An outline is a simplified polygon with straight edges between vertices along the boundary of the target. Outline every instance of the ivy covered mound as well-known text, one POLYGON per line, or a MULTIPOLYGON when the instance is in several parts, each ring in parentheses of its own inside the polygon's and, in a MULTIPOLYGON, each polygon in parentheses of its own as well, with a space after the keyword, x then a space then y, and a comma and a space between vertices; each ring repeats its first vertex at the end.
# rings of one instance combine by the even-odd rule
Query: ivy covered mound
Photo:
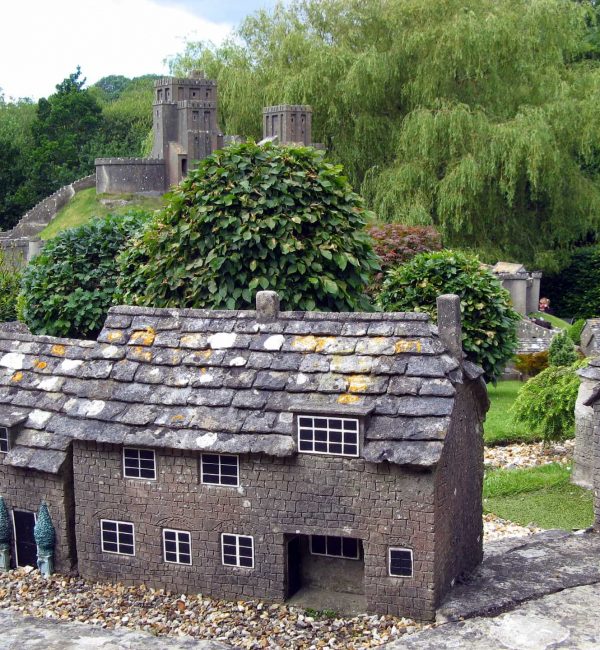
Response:
POLYGON ((344 311, 369 308, 364 292, 372 274, 379 266, 368 236, 363 230, 368 214, 362 200, 351 188, 340 167, 324 161, 322 153, 310 148, 256 144, 247 142, 218 151, 202 161, 171 194, 168 203, 139 238, 133 240, 120 257, 122 301, 128 304, 151 306, 242 309, 252 307, 255 293, 262 288, 279 292, 283 309, 344 311))
POLYGON ((406 264, 389 271, 378 299, 382 308, 387 311, 423 311, 437 319, 436 299, 439 295, 451 293, 459 295, 461 303, 463 347, 469 359, 483 367, 487 381, 496 381, 513 355, 517 345, 516 326, 520 317, 512 308, 509 294, 491 272, 482 266, 477 258, 451 251, 421 253, 406 264))

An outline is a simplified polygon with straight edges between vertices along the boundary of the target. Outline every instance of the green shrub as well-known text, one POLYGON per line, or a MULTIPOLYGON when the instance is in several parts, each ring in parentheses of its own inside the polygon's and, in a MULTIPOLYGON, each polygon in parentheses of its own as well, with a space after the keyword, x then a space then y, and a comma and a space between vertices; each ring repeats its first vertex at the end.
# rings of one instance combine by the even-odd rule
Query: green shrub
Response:
POLYGON ((249 142, 228 147, 204 159, 171 194, 168 203, 139 238, 133 242, 120 257, 121 272, 120 283, 125 303, 139 305, 238 309, 253 307, 256 290, 269 289, 279 292, 283 309, 315 309, 343 311, 370 308, 364 292, 372 273, 380 268, 364 228, 367 212, 360 197, 352 191, 340 167, 324 161, 322 153, 307 147, 264 145, 249 142))
POLYGON ((548 352, 548 361, 550 366, 569 366, 576 362, 579 358, 576 351, 574 342, 566 331, 562 331, 555 335, 552 340, 548 352))
POLYGON ((548 351, 539 351, 541 352, 518 354, 515 357, 515 367, 517 371, 529 377, 535 376, 548 367, 548 351))
POLYGON ((387 273, 378 301, 382 308, 388 311, 423 311, 437 318, 436 298, 441 294, 452 293, 459 295, 461 302, 463 346, 468 358, 483 367, 488 381, 496 381, 507 363, 513 356, 517 344, 516 326, 520 317, 511 306, 510 296, 493 274, 482 266, 477 258, 453 251, 443 251, 419 254, 406 264, 391 270, 387 273))
POLYGON ((17 319, 17 297, 19 293, 21 276, 19 272, 8 263, 0 250, 0 322, 11 321, 17 319))
POLYGON ((586 363, 579 361, 569 366, 560 366, 552 365, 525 383, 519 393, 513 407, 514 416, 516 421, 524 423, 533 431, 540 434, 545 441, 560 440, 572 436, 574 431, 575 416, 574 412, 580 381, 575 372, 586 363))
POLYGON ((576 345, 580 345, 581 341, 581 334, 587 320, 582 318, 577 320, 569 327, 568 332, 569 337, 571 338, 576 345))
POLYGON ((63 231, 45 245, 41 253, 31 261, 23 276, 23 289, 20 299, 20 308, 23 319, 34 333, 61 336, 84 337, 95 337, 102 327, 108 308, 113 304, 118 272, 116 257, 130 236, 138 233, 149 217, 149 213, 139 210, 133 210, 123 215, 109 215, 103 219, 96 219, 79 227, 63 231))
POLYGON ((600 245, 579 248, 572 254, 570 263, 556 274, 544 274, 541 283, 541 294, 550 297, 553 309, 557 315, 579 319, 585 319, 600 316, 600 245))

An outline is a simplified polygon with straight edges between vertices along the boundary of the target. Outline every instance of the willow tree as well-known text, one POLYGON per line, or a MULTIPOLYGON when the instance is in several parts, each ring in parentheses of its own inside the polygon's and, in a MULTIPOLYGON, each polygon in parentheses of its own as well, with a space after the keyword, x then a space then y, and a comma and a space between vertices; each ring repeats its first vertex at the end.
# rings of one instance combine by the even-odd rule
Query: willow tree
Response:
POLYGON ((590 30, 596 30, 596 16, 590 4, 557 0, 447 0, 443 3, 426 0, 301 0, 247 18, 233 39, 218 48, 205 43, 189 44, 186 51, 172 61, 173 72, 184 73, 199 66, 219 81, 221 125, 230 133, 259 136, 261 106, 273 103, 310 103, 314 109, 314 137, 326 143, 331 156, 343 162, 351 178, 384 220, 437 225, 448 244, 480 248, 494 254, 548 266, 558 251, 596 231, 600 212, 600 114, 597 108, 600 89, 600 62, 589 54, 590 30))

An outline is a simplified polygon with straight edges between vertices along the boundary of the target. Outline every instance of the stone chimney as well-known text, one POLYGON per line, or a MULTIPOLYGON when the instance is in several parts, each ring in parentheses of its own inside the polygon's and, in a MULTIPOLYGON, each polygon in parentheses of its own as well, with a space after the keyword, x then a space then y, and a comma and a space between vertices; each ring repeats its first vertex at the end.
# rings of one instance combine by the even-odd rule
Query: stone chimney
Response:
POLYGON ((256 295, 256 314, 258 322, 272 322, 277 320, 280 308, 280 299, 278 295, 275 291, 259 291, 256 295))
POLYGON ((461 362, 463 358, 461 316, 460 305, 460 299, 458 295, 451 294, 439 295, 437 299, 438 326, 438 330, 440 338, 450 354, 461 362))

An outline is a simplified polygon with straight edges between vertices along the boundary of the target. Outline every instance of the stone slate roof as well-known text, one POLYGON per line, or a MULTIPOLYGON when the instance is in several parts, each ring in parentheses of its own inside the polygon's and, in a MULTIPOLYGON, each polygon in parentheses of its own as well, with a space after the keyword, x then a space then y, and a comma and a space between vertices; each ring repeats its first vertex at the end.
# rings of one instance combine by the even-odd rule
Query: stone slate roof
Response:
POLYGON ((600 319, 598 318, 587 319, 581 334, 581 347, 587 356, 596 355, 600 352, 600 319))
POLYGON ((4 463, 57 471, 71 438, 129 445, 236 453, 261 452, 282 457, 296 453, 294 413, 368 416, 362 455, 367 461, 430 466, 439 460, 454 404, 455 384, 480 377, 482 370, 467 362, 460 363, 446 353, 436 329, 422 313, 351 313, 281 312, 270 322, 262 322, 255 311, 172 310, 114 306, 96 343, 0 331, 0 425, 20 425, 16 447, 7 455, 4 463))

